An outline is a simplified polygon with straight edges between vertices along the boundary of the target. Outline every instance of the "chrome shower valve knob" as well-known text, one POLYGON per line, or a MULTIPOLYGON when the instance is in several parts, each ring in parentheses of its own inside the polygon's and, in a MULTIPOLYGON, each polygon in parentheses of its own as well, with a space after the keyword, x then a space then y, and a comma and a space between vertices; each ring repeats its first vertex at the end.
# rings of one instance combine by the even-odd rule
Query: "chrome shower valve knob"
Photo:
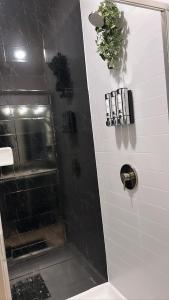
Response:
POLYGON ((125 164, 127 165, 124 165, 121 169, 120 175, 122 183, 123 183, 124 189, 124 190, 126 189, 130 190, 134 189, 137 185, 138 183, 137 174, 134 168, 133 168, 129 165, 125 164))

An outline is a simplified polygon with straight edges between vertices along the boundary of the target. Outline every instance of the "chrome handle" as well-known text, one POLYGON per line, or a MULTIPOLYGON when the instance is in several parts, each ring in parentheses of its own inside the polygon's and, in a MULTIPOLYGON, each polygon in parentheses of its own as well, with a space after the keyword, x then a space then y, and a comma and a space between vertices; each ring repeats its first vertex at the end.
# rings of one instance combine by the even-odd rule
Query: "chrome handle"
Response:
POLYGON ((124 165, 121 169, 120 175, 122 183, 123 183, 124 189, 125 191, 126 187, 128 189, 133 189, 137 184, 137 175, 135 170, 129 165, 124 165))

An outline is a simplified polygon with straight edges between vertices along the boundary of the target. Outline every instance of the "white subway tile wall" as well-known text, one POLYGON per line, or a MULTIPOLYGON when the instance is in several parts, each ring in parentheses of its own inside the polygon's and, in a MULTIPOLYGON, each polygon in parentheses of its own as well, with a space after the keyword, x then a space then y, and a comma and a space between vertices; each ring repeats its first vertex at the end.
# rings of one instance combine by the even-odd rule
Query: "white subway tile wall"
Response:
POLYGON ((81 0, 81 9, 86 63, 89 93, 97 166, 105 239, 109 280, 126 298, 136 300, 169 300, 169 294, 169 127, 165 71, 163 49, 161 21, 161 16, 159 12, 120 4, 119 8, 123 11, 129 29, 127 51, 127 58, 125 64, 126 72, 111 72, 107 69, 106 64, 99 56, 95 45, 96 33, 94 27, 89 23, 88 18, 89 12, 97 10, 100 0, 81 0), (127 87, 133 91, 135 115, 135 124, 125 128, 106 127, 104 94, 119 87, 127 87), (137 170, 139 183, 137 188, 133 192, 124 191, 120 178, 120 172, 121 166, 126 163, 131 164, 137 170))

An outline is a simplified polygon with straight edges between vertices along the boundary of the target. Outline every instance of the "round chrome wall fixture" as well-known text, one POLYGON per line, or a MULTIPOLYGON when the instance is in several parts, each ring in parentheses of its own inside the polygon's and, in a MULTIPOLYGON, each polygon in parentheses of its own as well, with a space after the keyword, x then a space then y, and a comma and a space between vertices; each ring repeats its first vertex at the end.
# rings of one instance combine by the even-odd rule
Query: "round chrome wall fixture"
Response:
POLYGON ((96 27, 103 27, 104 25, 104 20, 103 16, 98 12, 96 11, 91 13, 90 13, 89 17, 88 17, 91 24, 96 27))
POLYGON ((136 187, 138 183, 138 179, 137 174, 134 168, 127 164, 126 164, 122 166, 120 173, 121 180, 123 184, 125 190, 126 189, 131 190, 135 188, 136 187))

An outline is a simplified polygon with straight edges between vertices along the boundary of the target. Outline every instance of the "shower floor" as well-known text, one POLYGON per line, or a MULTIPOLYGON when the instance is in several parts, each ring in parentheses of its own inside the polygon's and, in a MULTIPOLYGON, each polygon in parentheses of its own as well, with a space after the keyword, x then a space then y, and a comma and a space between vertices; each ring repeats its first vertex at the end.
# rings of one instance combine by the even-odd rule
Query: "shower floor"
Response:
MULTIPOLYGON (((22 259, 18 260, 8 263, 10 278, 11 287, 21 285, 31 278, 37 278, 37 276, 40 276, 45 284, 46 287, 50 294, 49 300, 64 300, 68 298, 76 295, 100 284, 106 281, 86 262, 86 261, 72 245, 68 244, 66 246, 55 249, 49 250, 38 256, 33 256, 26 259, 22 259)), ((38 293, 38 291, 34 291, 34 293, 38 293)), ((16 300, 21 299, 15 297, 16 300)), ((34 286, 39 286, 35 284, 34 286)))

